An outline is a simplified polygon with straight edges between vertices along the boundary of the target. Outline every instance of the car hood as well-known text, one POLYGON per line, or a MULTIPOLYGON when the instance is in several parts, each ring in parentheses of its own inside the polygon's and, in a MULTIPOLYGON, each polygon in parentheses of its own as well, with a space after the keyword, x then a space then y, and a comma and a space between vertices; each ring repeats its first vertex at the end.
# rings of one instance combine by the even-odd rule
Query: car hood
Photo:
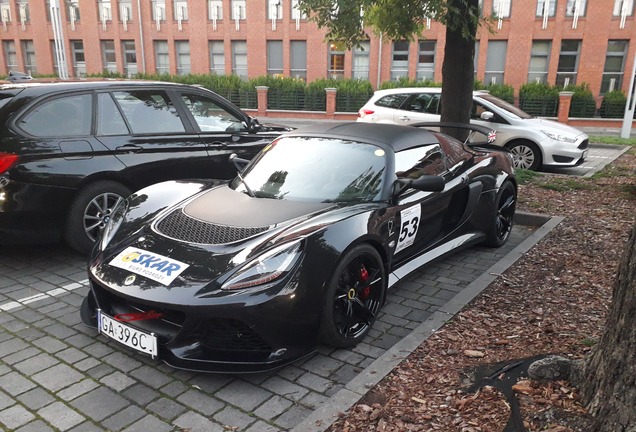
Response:
POLYGON ((175 305, 189 305, 232 302, 236 293, 220 290, 221 285, 239 269, 266 251, 283 244, 298 241, 322 232, 323 228, 362 211, 373 204, 348 205, 329 203, 314 203, 255 198, 233 190, 226 185, 200 192, 192 199, 166 210, 149 222, 139 223, 139 227, 127 227, 127 231, 133 233, 93 256, 89 266, 91 277, 108 289, 130 298, 175 305), (143 275, 147 269, 127 268, 122 263, 126 255, 152 257, 152 261, 146 260, 147 268, 156 265, 155 270, 165 270, 185 266, 172 280, 158 280, 143 275), (190 238, 191 234, 201 237, 197 239, 190 238))
POLYGON ((551 120, 536 118, 531 118, 529 119, 524 119, 523 122, 525 126, 532 127, 536 128, 540 130, 552 130, 564 135, 568 135, 573 137, 577 137, 583 135, 587 136, 585 133, 573 127, 557 122, 551 120))

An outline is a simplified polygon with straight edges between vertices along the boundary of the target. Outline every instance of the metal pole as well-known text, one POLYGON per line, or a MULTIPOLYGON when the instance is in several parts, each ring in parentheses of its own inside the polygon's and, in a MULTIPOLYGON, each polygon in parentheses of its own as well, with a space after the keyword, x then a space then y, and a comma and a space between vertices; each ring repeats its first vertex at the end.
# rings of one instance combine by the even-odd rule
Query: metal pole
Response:
POLYGON ((630 83, 624 115, 623 122, 621 130, 621 138, 629 138, 631 131, 635 108, 634 91, 634 87, 636 71, 636 55, 634 56, 634 62, 631 74, 630 83))
POLYGON ((56 59, 58 67, 58 74, 60 78, 65 80, 69 78, 68 72, 67 57, 66 49, 62 25, 61 24, 61 20, 59 0, 51 0, 50 5, 50 12, 54 37, 56 59))
POLYGON ((144 36, 142 18, 141 13, 141 9, 140 0, 137 0, 138 15, 139 31, 139 36, 141 48, 142 73, 146 73, 145 55, 144 36))
POLYGON ((380 88, 381 80, 381 69, 382 57, 383 39, 383 35, 381 34, 380 33, 379 42, 378 56, 377 71, 376 90, 380 88))

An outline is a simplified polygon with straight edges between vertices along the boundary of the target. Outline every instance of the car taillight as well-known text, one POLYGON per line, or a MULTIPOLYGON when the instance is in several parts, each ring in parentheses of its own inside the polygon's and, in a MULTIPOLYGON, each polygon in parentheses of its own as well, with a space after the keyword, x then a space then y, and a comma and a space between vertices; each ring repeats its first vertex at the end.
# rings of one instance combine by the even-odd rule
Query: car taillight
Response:
POLYGON ((3 174, 17 161, 18 157, 17 155, 5 153, 0 153, 0 174, 3 174))
POLYGON ((358 115, 360 118, 364 118, 367 114, 368 115, 374 114, 374 111, 369 109, 364 109, 364 108, 359 110, 358 115))

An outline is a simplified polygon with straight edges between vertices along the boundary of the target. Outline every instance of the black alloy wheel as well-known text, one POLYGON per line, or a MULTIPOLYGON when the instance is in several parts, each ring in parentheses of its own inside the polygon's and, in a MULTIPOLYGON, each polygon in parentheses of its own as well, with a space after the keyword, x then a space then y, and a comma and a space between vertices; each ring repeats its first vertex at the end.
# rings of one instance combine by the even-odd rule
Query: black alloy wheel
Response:
POLYGON ((336 347, 347 347, 354 346, 362 340, 376 320, 379 310, 383 303, 385 294, 386 278, 384 266, 380 255, 371 245, 363 244, 352 249, 341 259, 330 281, 327 296, 327 301, 321 328, 321 338, 323 342, 336 347))
POLYGON ((485 242, 488 246, 499 247, 506 243, 511 234, 516 207, 517 195, 515 187, 510 181, 506 181, 501 187, 497 196, 496 205, 494 209, 494 214, 491 220, 491 225, 487 233, 487 238, 485 242))

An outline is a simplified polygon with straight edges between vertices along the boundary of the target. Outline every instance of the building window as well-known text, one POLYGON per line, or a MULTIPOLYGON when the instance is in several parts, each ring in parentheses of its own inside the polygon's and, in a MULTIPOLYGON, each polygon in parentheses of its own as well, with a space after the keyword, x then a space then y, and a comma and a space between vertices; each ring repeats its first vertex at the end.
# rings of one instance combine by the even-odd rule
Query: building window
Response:
POLYGON ((86 76, 86 70, 85 55, 84 50, 83 41, 79 40, 70 41, 71 47, 73 64, 74 74, 77 77, 82 77, 86 76))
POLYGON ((20 0, 17 4, 18 8, 19 21, 23 24, 30 22, 30 14, 29 5, 28 1, 24 0, 20 0))
POLYGON ((112 21, 112 13, 111 4, 110 0, 98 0, 97 4, 98 8, 98 18, 100 22, 112 21))
POLYGON ((476 41, 475 44, 474 58, 473 61, 474 67, 473 65, 474 70, 474 74, 476 77, 477 73, 478 63, 479 57, 480 41, 476 41))
POLYGON ((340 79, 344 78, 344 70, 345 48, 344 44, 340 42, 330 42, 329 49, 328 57, 329 61, 328 66, 328 78, 333 79, 340 79))
POLYGON ((625 61, 628 45, 628 41, 624 40, 609 40, 606 57, 600 92, 601 94, 622 88, 622 83, 624 72, 625 61))
POLYGON ((210 61, 210 71, 217 75, 225 75, 225 65, 224 42, 222 41, 209 41, 210 61))
POLYGON ((123 63, 124 72, 127 77, 130 77, 138 73, 137 59, 136 55, 135 42, 133 39, 128 41, 122 41, 123 63))
POLYGON ((116 56, 115 49, 115 45, 113 40, 102 40, 101 43, 102 52, 103 68, 106 71, 115 73, 117 70, 116 56))
POLYGON ((267 41, 267 75, 283 75, 283 46, 282 41, 267 41))
POLYGON ((369 80, 370 59, 369 61, 370 45, 370 41, 361 41, 359 47, 354 47, 353 52, 352 78, 356 79, 365 80, 369 80))
POLYGON ((434 80, 435 64, 435 59, 436 41, 426 40, 420 40, 419 43, 418 62, 417 71, 417 80, 434 80))
POLYGON ((247 49, 247 45, 246 41, 232 41, 232 72, 236 75, 243 79, 248 79, 247 49))
POLYGON ((487 52, 486 67, 484 79, 484 83, 487 85, 494 84, 504 84, 504 76, 505 64, 507 49, 507 41, 488 41, 487 52))
POLYGON ((409 51, 409 42, 406 40, 402 40, 393 42, 393 51, 391 69, 391 80, 396 80, 401 77, 408 77, 409 51))
POLYGON ((152 16, 152 21, 165 21, 166 17, 165 4, 165 0, 151 0, 152 16))
POLYGON ((561 43, 561 48, 557 70, 556 85, 564 86, 564 87, 570 84, 576 84, 576 78, 578 66, 580 47, 581 42, 577 40, 563 40, 561 43))
POLYGON ((268 4, 267 5, 267 18, 270 20, 281 20, 283 16, 283 11, 282 0, 266 0, 268 4))
POLYGON ((132 22, 133 17, 132 6, 132 0, 119 0, 119 18, 120 22, 132 22))
POLYGON ((0 0, 0 20, 6 27, 6 24, 11 22, 11 10, 9 2, 9 0, 0 0))
POLYGON ((175 45, 177 68, 177 75, 188 75, 191 71, 190 58, 190 54, 189 41, 175 41, 175 45))
POLYGON ((511 0, 493 0, 493 7, 492 11, 496 18, 509 18, 511 9, 511 0))
POLYGON ((231 18, 234 20, 238 19, 242 20, 246 19, 246 0, 231 0, 231 18))
POLYGON ((566 0, 566 16, 585 16, 586 10, 586 6, 587 0, 566 0))
POLYGON ((66 13, 67 21, 73 23, 80 21, 80 17, 79 0, 66 0, 66 13))
POLYGON ((168 74, 170 71, 170 63, 168 49, 168 45, 167 41, 156 40, 154 43, 156 64, 155 69, 158 74, 168 74))
POLYGON ((223 4, 222 0, 209 0, 208 9, 209 17, 207 17, 211 20, 222 20, 223 16, 223 4))
POLYGON ((613 16, 617 17, 620 16, 633 16, 634 6, 633 0, 615 0, 614 5, 613 12, 613 16))
POLYGON ((174 18, 178 21, 188 21, 188 6, 187 1, 183 0, 175 0, 173 3, 173 8, 174 18))
POLYGON ((290 70, 292 78, 299 79, 306 81, 307 77, 307 66, 306 41, 291 41, 290 44, 290 70))
POLYGON ((21 43, 22 51, 23 55, 24 65, 23 69, 25 73, 27 73, 32 76, 37 73, 36 60, 34 44, 32 40, 23 40, 21 43))
POLYGON ((307 19, 306 14, 302 13, 301 12, 298 7, 299 0, 291 0, 290 4, 291 8, 291 18, 294 20, 307 19))
POLYGON ((17 59, 17 55, 15 42, 10 40, 4 40, 3 43, 4 58, 7 70, 7 72, 14 70, 19 70, 17 59))
POLYGON ((538 41, 533 41, 531 52, 528 77, 528 82, 547 83, 547 79, 551 45, 551 41, 547 40, 538 41))
POLYGON ((556 13, 556 0, 538 0, 537 5, 536 16, 541 17, 545 16, 554 17, 556 13))

